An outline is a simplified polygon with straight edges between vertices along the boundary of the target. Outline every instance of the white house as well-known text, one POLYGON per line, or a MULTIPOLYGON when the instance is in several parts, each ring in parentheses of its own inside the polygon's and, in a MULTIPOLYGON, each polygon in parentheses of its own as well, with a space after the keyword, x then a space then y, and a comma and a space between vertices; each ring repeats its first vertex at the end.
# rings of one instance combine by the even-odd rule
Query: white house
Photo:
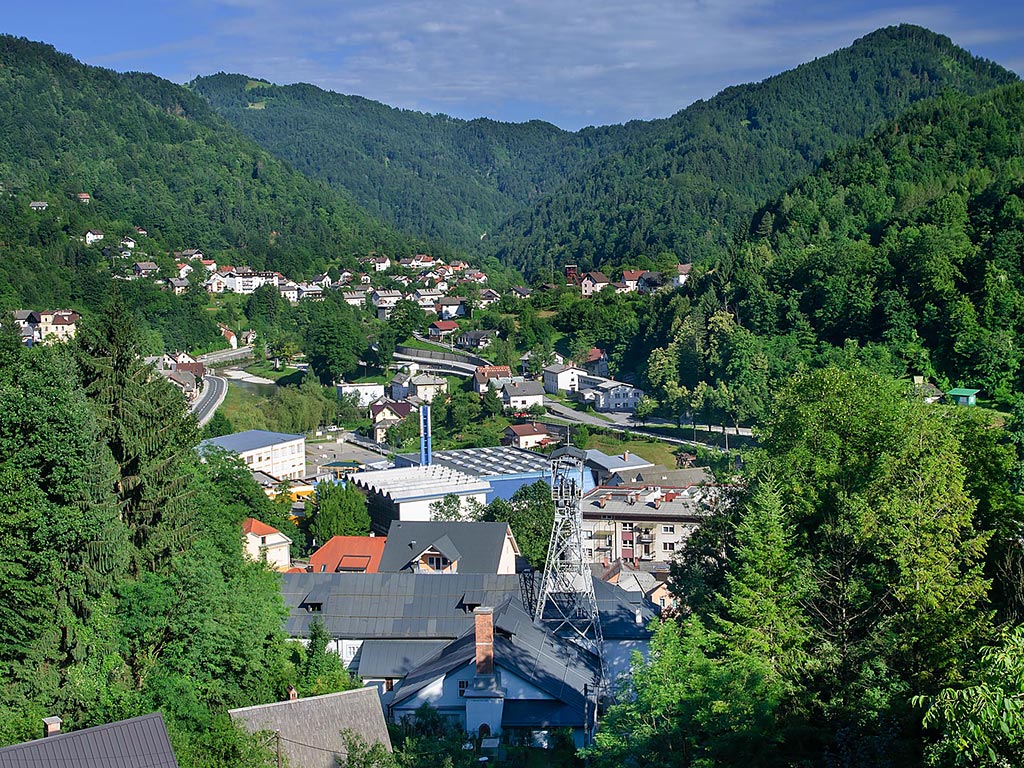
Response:
POLYGON ((502 386, 502 398, 506 407, 515 410, 525 410, 535 406, 543 406, 544 396, 544 388, 539 382, 527 381, 511 381, 502 386))
POLYGON ((596 271, 593 271, 583 274, 580 284, 583 298, 587 298, 610 285, 610 281, 603 273, 596 271))
POLYGON ((291 567, 290 552, 291 539, 276 529, 253 518, 247 518, 243 524, 243 532, 245 536, 245 552, 250 559, 256 561, 265 560, 270 567, 278 571, 284 571, 291 567))
POLYGON ((580 400, 584 402, 592 402, 596 410, 603 411, 634 411, 644 394, 643 390, 626 383, 603 377, 585 374, 578 376, 577 382, 580 400))
POLYGON ((261 430, 250 430, 242 432, 203 440, 200 444, 200 452, 216 447, 237 455, 252 472, 260 471, 282 480, 300 479, 306 475, 305 450, 305 436, 300 434, 289 434, 272 432, 261 430))
POLYGON ((85 234, 85 241, 87 245, 91 245, 104 239, 104 235, 103 231, 90 229, 85 234))
POLYGON ((550 365, 543 368, 543 379, 545 392, 552 394, 576 392, 578 388, 578 379, 581 375, 585 376, 587 371, 573 366, 559 365, 550 365))
POLYGON ((360 407, 367 407, 372 403, 377 400, 384 397, 385 392, 385 388, 383 384, 368 383, 349 383, 341 382, 336 388, 338 396, 349 396, 354 395, 358 398, 357 405, 360 407))

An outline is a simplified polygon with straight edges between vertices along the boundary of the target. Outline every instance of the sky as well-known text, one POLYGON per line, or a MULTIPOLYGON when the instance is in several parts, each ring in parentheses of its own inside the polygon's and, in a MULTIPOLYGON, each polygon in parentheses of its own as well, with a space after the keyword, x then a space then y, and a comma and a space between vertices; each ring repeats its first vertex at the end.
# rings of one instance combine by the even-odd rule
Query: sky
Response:
POLYGON ((1 1, 0 31, 46 42, 86 63, 122 71, 148 71, 178 83, 218 72, 242 73, 278 84, 305 82, 342 93, 359 95, 398 107, 465 118, 484 117, 508 121, 545 120, 567 129, 667 116, 730 85, 760 80, 842 47, 879 27, 910 22, 949 36, 956 44, 1024 75, 1024 2, 957 0, 936 3, 865 0, 521 0, 161 0, 53 0, 30 2, 1 1))

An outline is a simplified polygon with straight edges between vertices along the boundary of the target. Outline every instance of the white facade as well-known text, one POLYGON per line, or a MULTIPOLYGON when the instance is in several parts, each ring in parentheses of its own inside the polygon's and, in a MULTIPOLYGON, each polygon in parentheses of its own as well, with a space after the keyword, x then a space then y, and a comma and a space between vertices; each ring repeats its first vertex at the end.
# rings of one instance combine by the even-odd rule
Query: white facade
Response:
POLYGON ((578 380, 581 375, 586 376, 586 371, 575 367, 555 365, 546 367, 543 372, 544 386, 545 391, 550 394, 557 394, 561 392, 574 392, 578 390, 578 380))
POLYGON ((339 395, 356 395, 359 399, 357 405, 360 407, 367 407, 376 400, 384 397, 384 385, 370 383, 362 384, 342 383, 337 385, 337 391, 339 395))
POLYGON ((255 562, 265 559, 269 567, 279 571, 284 571, 291 567, 290 552, 291 539, 275 529, 258 523, 245 533, 246 555, 255 562))

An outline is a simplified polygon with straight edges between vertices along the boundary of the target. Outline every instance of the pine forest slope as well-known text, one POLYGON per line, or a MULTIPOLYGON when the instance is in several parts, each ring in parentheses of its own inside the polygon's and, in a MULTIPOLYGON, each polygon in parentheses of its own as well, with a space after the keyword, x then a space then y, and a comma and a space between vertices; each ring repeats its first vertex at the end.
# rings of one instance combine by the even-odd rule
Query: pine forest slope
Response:
POLYGON ((194 79, 188 86, 204 98, 236 127, 304 173, 351 193, 368 211, 401 228, 460 246, 474 246, 512 213, 558 187, 566 175, 579 172, 600 157, 623 146, 634 130, 644 130, 644 123, 588 129, 573 134, 541 121, 515 124, 483 119, 469 121, 395 108, 357 96, 342 95, 305 84, 278 86, 242 75, 220 74, 194 79))
POLYGON ((826 159, 821 168, 754 215, 748 240, 697 269, 681 295, 653 296, 631 352, 633 360, 646 361, 646 382, 667 406, 682 388, 691 392, 703 380, 716 392, 711 403, 745 424, 762 419, 774 389, 799 370, 831 364, 860 364, 893 376, 923 375, 943 388, 966 386, 980 389, 983 397, 1007 405, 1024 386, 1024 355, 1019 344, 1024 328, 1024 85, 1017 82, 975 97, 951 92, 917 105, 867 138, 826 159))
POLYGON ((956 47, 949 39, 918 27, 900 26, 879 30, 832 54, 756 84, 731 87, 709 100, 698 102, 668 119, 648 123, 643 131, 633 127, 629 145, 569 179, 531 207, 515 215, 489 239, 500 259, 531 274, 575 261, 584 269, 602 265, 611 267, 668 252, 683 262, 697 261, 724 248, 762 202, 775 196, 810 171, 830 152, 867 134, 920 99, 935 96, 947 89, 976 94, 1017 79, 1013 73, 956 47))
MULTIPOLYGON (((0 183, 16 197, 5 195, 0 216, 0 246, 27 246, 15 257, 29 273, 64 271, 70 238, 80 238, 87 227, 125 228, 136 224, 149 230, 152 241, 168 248, 196 246, 209 250, 239 249, 238 260, 259 267, 271 267, 299 277, 340 256, 408 245, 410 240, 376 221, 346 195, 303 176, 235 130, 202 100, 182 87, 148 74, 122 74, 81 64, 47 45, 0 35, 0 183), (28 200, 50 202, 49 216, 28 217, 28 200), (88 207, 73 202, 76 193, 85 191, 93 198, 88 207)), ((4 270, 19 268, 5 257, 4 270)))

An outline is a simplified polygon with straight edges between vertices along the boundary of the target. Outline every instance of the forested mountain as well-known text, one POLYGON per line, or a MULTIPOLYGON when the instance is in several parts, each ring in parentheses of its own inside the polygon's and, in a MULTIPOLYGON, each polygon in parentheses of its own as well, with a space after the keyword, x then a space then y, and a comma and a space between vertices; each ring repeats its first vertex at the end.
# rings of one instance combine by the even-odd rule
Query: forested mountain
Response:
POLYGON ((27 275, 51 274, 54 285, 51 300, 66 300, 76 268, 94 269, 76 241, 90 227, 124 234, 134 226, 146 227, 152 242, 168 249, 195 246, 212 251, 234 249, 239 262, 273 267, 297 277, 320 268, 331 259, 377 248, 398 249, 410 241, 377 222, 344 194, 303 176, 236 131, 200 98, 181 87, 151 75, 118 73, 84 65, 46 45, 0 35, 0 181, 5 191, 0 197, 0 283, 8 290, 25 286, 27 275), (49 202, 49 210, 37 213, 27 208, 32 199, 49 202), (88 207, 74 201, 80 191, 92 195, 88 207))
POLYGON ((762 418, 775 386, 801 369, 822 364, 860 362, 895 376, 924 375, 945 388, 956 384, 983 389, 983 396, 1008 404, 1023 385, 1019 340, 1024 329, 1024 86, 1018 82, 975 97, 953 93, 919 104, 872 136, 826 160, 822 168, 754 216, 748 242, 697 270, 683 294, 658 296, 642 315, 631 360, 646 361, 647 380, 666 404, 682 398, 677 407, 686 410, 685 399, 706 385, 712 402, 743 422, 762 418))
POLYGON ((644 123, 586 129, 574 134, 538 120, 518 125, 483 119, 469 121, 395 108, 357 96, 342 95, 305 84, 279 86, 240 75, 220 74, 194 79, 188 86, 206 99, 235 126, 299 170, 351 193, 366 209, 403 229, 464 246, 473 245, 517 210, 559 187, 564 177, 579 172, 610 151, 621 148, 634 133, 647 130, 644 123))
POLYGON ((630 144, 583 173, 573 176, 526 211, 519 213, 489 238, 499 257, 531 274, 572 261, 584 268, 633 262, 667 251, 685 263, 720 251, 763 201, 775 196, 812 169, 825 156, 855 138, 861 138, 917 101, 950 89, 975 94, 1017 79, 1015 75, 992 63, 973 57, 946 38, 919 27, 901 26, 879 30, 834 53, 757 84, 731 87, 708 101, 700 101, 668 119, 648 123, 644 131, 632 130, 630 144))

